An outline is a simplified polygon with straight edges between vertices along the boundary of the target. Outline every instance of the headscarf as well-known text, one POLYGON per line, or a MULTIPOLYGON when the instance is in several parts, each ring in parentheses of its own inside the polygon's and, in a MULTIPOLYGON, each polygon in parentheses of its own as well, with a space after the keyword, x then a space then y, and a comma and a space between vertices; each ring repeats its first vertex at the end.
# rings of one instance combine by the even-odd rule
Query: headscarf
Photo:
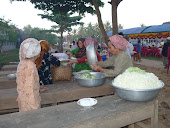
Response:
POLYGON ((40 42, 39 40, 41 47, 40 57, 36 59, 35 63, 37 68, 38 69, 39 69, 42 63, 44 53, 47 53, 49 51, 50 47, 49 46, 49 42, 44 40, 41 40, 40 42))
POLYGON ((95 45, 96 50, 97 48, 97 44, 99 46, 98 40, 97 42, 94 38, 88 37, 88 39, 87 37, 85 41, 87 45, 87 46, 91 44, 93 41, 95 45))
POLYGON ((19 53, 20 62, 25 59, 27 58, 31 58, 36 56, 40 53, 41 49, 41 47, 39 41, 33 38, 30 38, 26 39, 21 43, 19 53))
POLYGON ((124 36, 119 35, 115 35, 110 37, 109 38, 109 39, 114 46, 118 49, 125 51, 127 46, 129 49, 129 46, 127 40, 122 37, 124 36))
POLYGON ((83 43, 83 47, 81 48, 79 48, 79 49, 75 56, 77 57, 75 58, 81 58, 85 56, 86 56, 86 49, 84 45, 84 43, 85 39, 83 38, 81 38, 77 41, 81 41, 83 43))

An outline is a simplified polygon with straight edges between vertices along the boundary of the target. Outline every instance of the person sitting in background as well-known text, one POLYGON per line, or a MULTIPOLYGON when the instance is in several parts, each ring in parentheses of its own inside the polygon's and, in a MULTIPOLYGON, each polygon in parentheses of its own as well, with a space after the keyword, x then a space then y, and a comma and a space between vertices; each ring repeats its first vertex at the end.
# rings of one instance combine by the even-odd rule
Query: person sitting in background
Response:
POLYGON ((168 42, 164 43, 162 51, 163 59, 163 63, 165 70, 167 68, 168 64, 168 47, 170 47, 170 37, 167 37, 167 41, 168 42))
POLYGON ((108 45, 109 51, 113 54, 112 56, 107 58, 107 60, 102 62, 98 62, 98 64, 96 65, 91 65, 91 68, 96 71, 100 72, 104 72, 105 76, 108 77, 115 77, 120 74, 122 73, 128 68, 133 66, 132 62, 129 56, 126 51, 125 52, 127 45, 128 47, 128 42, 120 35, 116 35, 109 37, 108 45), (110 66, 114 66, 114 70, 110 69, 105 69, 102 67, 112 67, 110 66))
POLYGON ((54 83, 52 81, 52 77, 50 67, 51 64, 55 66, 59 66, 60 65, 60 61, 55 57, 49 53, 49 47, 50 49, 48 41, 42 40, 41 42, 40 40, 41 50, 40 57, 36 59, 35 64, 36 62, 36 66, 38 70, 39 77, 39 81, 40 85, 46 85, 54 83))
MULTIPOLYGON (((77 60, 73 60, 67 63, 70 64, 76 63, 74 70, 76 71, 85 70, 91 70, 90 66, 85 62, 89 61, 87 60, 86 51, 86 47, 93 42, 95 43, 96 48, 97 50, 97 45, 99 45, 97 41, 90 37, 88 37, 85 41, 84 39, 82 44, 81 40, 78 41, 78 45, 80 49, 82 46, 85 51, 83 51, 84 55, 83 56, 78 58, 76 56, 77 60)), ((99 53, 96 51, 98 61, 102 61, 102 59, 99 53)))
POLYGON ((77 48, 77 44, 76 46, 75 41, 72 42, 71 50, 73 50, 77 48))
POLYGON ((28 38, 22 42, 20 46, 19 55, 20 61, 17 68, 17 78, 16 83, 17 81, 17 87, 18 97, 17 99, 19 108, 19 112, 24 111, 26 111, 40 108, 40 103, 41 99, 39 95, 40 87, 39 82, 39 78, 35 63, 35 61, 39 56, 41 49, 41 45, 40 47, 39 41, 33 38, 28 38))

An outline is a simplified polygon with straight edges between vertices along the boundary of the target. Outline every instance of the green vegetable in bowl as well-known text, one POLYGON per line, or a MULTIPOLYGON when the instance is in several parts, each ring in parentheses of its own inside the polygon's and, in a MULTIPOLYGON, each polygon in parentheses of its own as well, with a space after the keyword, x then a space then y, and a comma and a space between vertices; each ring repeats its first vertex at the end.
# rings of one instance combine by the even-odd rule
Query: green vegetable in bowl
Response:
POLYGON ((84 79, 95 79, 96 78, 92 73, 91 75, 88 71, 87 73, 83 73, 80 77, 79 75, 79 78, 84 79))
POLYGON ((139 69, 141 68, 135 67, 131 67, 125 70, 127 71, 124 72, 137 72, 141 74, 146 74, 146 71, 144 70, 139 69))

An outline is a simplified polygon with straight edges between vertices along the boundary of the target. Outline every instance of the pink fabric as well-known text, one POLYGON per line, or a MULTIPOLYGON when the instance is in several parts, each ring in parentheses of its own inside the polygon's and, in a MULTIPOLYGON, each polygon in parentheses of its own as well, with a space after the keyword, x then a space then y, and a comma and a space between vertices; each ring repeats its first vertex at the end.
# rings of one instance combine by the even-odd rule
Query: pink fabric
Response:
POLYGON ((119 35, 115 35, 108 38, 110 39, 110 40, 113 45, 117 48, 124 51, 125 51, 127 46, 129 49, 129 46, 127 40, 122 37, 124 36, 119 35))
POLYGON ((22 111, 26 111, 40 108, 40 103, 41 99, 39 95, 39 87, 40 89, 39 80, 38 71, 37 71, 35 63, 34 63, 28 59, 26 61, 25 59, 19 67, 18 66, 17 73, 17 87, 18 97, 17 99, 20 113, 22 111))
MULTIPOLYGON (((17 85, 17 89, 18 95, 17 102, 18 100, 19 111, 25 111, 29 110, 36 109, 40 108, 40 103, 41 99, 39 95, 39 90, 40 86, 39 83, 39 79, 38 72, 36 66, 34 62, 38 56, 37 55, 31 58, 26 58, 27 50, 28 50, 25 46, 24 44, 29 43, 37 45, 39 44, 39 41, 35 39, 31 38, 27 38, 29 39, 24 40, 21 44, 19 53, 20 61, 17 68, 17 81, 16 79, 17 85)), ((34 52, 35 52, 36 49, 35 49, 31 51, 34 52)))
POLYGON ((99 45, 98 41, 97 41, 94 39, 90 37, 88 37, 88 39, 87 37, 85 41, 87 45, 87 46, 93 42, 97 45, 99 45))

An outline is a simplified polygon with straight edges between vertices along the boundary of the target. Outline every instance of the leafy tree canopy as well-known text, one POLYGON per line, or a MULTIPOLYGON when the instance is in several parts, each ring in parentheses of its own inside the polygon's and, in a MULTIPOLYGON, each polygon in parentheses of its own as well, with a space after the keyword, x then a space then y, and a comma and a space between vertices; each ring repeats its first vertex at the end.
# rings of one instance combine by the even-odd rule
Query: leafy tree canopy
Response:
POLYGON ((38 27, 32 28, 31 25, 28 25, 24 27, 22 32, 22 36, 23 40, 27 38, 31 38, 30 37, 34 38, 38 40, 46 40, 50 43, 54 42, 55 43, 57 44, 58 43, 58 39, 56 35, 52 33, 51 32, 51 31, 43 29, 37 28, 38 27))
POLYGON ((2 18, 0 18, 0 43, 9 42, 16 42, 17 40, 18 35, 16 26, 15 25, 10 23, 10 20, 7 21, 2 18))
MULTIPOLYGON (((93 2, 90 0, 29 0, 31 3, 35 5, 35 8, 46 11, 61 12, 67 14, 65 13, 71 12, 73 13, 78 12, 78 13, 83 15, 87 12, 88 13, 95 14, 95 10, 92 5, 93 5, 93 2)), ((98 0, 98 5, 101 7, 103 7, 104 3, 100 0, 98 0)), ((14 1, 27 1, 25 0, 10 0, 11 2, 14 1)))

